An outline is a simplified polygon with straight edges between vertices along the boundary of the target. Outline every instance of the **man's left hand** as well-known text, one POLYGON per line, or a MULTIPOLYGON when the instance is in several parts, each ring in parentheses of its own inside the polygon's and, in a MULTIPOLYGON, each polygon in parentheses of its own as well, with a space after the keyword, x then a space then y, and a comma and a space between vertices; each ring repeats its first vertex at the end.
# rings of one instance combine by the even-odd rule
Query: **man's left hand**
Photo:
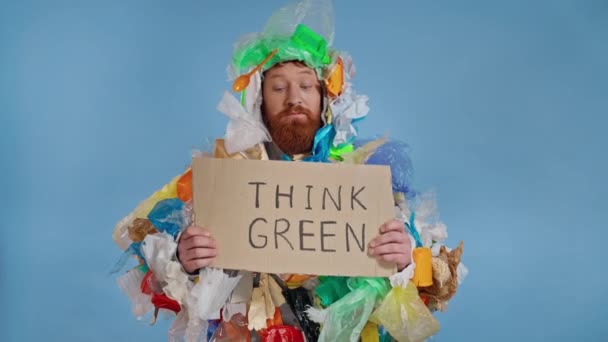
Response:
POLYGON ((409 236, 405 231, 405 227, 403 222, 396 220, 391 220, 383 224, 379 229, 379 235, 370 241, 368 248, 368 253, 379 261, 381 260, 388 262, 396 263, 398 271, 401 271, 411 263, 411 244, 409 236))

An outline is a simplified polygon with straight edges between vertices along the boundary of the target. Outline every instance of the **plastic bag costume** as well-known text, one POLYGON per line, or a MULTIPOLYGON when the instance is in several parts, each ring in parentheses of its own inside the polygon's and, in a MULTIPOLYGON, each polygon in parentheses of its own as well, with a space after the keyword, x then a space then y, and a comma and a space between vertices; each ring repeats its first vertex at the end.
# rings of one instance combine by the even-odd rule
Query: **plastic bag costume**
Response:
POLYGON ((368 115, 367 97, 355 92, 350 82, 356 73, 349 54, 331 48, 333 37, 333 10, 330 1, 303 1, 280 9, 271 17, 261 33, 246 35, 236 44, 228 72, 233 82, 233 90, 239 98, 226 91, 217 108, 229 118, 225 139, 217 139, 212 156, 221 158, 388 165, 391 169, 396 218, 403 222, 412 242, 412 263, 402 271, 388 278, 346 277, 290 274, 271 274, 224 270, 211 267, 203 268, 194 276, 185 272, 175 254, 180 232, 192 223, 192 171, 187 169, 143 201, 114 227, 113 239, 124 252, 113 272, 119 272, 130 258, 138 259, 139 265, 121 274, 116 282, 131 302, 133 313, 138 320, 153 312, 153 323, 161 310, 175 315, 168 335, 170 341, 422 341, 439 332, 439 322, 432 312, 444 310, 468 272, 461 262, 463 244, 452 250, 442 244, 447 237, 447 228, 439 219, 432 193, 416 193, 411 182, 412 168, 405 143, 387 138, 358 139, 356 125, 368 115), (323 89, 323 124, 316 134, 311 153, 299 156, 287 156, 277 148, 262 121, 262 84, 264 72, 278 63, 298 60, 315 71, 323 89))

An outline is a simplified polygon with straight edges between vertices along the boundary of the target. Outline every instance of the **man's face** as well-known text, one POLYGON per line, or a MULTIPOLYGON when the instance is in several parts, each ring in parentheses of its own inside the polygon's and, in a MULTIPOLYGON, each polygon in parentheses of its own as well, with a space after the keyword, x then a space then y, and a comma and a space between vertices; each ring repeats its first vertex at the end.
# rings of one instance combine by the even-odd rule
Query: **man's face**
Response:
POLYGON ((264 122, 270 133, 275 144, 285 153, 292 155, 310 152, 312 149, 315 133, 321 126, 321 86, 315 72, 301 63, 294 62, 281 63, 266 71, 263 84, 263 102, 262 109, 264 122))

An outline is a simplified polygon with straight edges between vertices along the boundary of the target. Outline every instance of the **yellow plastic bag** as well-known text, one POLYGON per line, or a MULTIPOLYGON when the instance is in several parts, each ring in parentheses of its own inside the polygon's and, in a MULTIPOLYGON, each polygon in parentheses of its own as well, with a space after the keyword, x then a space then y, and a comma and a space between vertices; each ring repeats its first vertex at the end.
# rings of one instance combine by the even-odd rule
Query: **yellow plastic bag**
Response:
POLYGON ((176 176, 168 183, 145 200, 138 205, 134 212, 134 216, 137 218, 146 218, 156 203, 162 200, 170 198, 177 198, 177 183, 182 174, 176 176))
POLYGON ((386 328, 392 337, 401 342, 417 342, 425 340, 439 331, 439 323, 419 297, 417 289, 414 284, 410 280, 406 288, 398 286, 391 289, 380 305, 371 316, 369 320, 386 328))

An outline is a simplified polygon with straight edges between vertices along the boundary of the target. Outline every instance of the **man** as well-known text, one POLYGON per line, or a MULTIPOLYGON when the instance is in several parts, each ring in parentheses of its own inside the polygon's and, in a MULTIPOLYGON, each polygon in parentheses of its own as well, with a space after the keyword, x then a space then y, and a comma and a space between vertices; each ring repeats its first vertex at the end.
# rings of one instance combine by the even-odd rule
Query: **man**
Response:
MULTIPOLYGON (((321 280, 309 276, 256 274, 241 272, 226 274, 213 267, 216 255, 230 251, 218 250, 213 237, 206 228, 191 225, 191 170, 178 176, 143 202, 130 214, 117 224, 113 236, 117 244, 129 255, 136 255, 141 263, 119 279, 119 285, 132 300, 135 316, 141 316, 152 308, 172 310, 178 314, 171 330, 172 341, 184 337, 193 341, 206 334, 206 322, 222 317, 222 324, 236 324, 224 330, 237 331, 245 319, 242 338, 251 330, 259 332, 264 340, 301 341, 304 335, 308 341, 352 341, 378 338, 381 324, 393 336, 402 340, 422 340, 438 331, 438 324, 422 302, 412 281, 414 264, 412 253, 414 246, 425 246, 430 257, 430 247, 437 247, 447 236, 444 225, 427 223, 410 208, 409 159, 400 146, 377 141, 357 146, 357 132, 353 124, 368 115, 367 97, 355 93, 349 81, 355 74, 349 55, 330 48, 333 30, 329 1, 303 1, 281 9, 271 17, 262 33, 246 36, 236 44, 230 67, 234 91, 241 94, 241 102, 227 92, 217 108, 230 118, 225 138, 217 140, 213 154, 217 158, 280 160, 287 162, 340 162, 346 160, 356 163, 390 164, 392 172, 392 185, 395 198, 395 218, 381 225, 367 247, 370 257, 397 265, 398 273, 389 278, 365 279, 336 277, 333 300, 317 296, 321 280), (292 326, 297 327, 289 337, 269 337, 271 333, 289 332, 292 326), (310 16, 319 26, 314 29, 303 24, 310 16), (377 306, 385 308, 385 315, 370 316, 377 306), (323 307, 323 314, 315 313, 314 308, 323 307), (393 289, 407 292, 392 293, 393 289), (390 308, 395 303, 401 307, 390 308)), ((444 282, 452 287, 448 291, 441 285, 428 294, 450 292, 440 298, 446 302, 455 290, 455 268, 450 268, 444 282)), ((431 216, 434 210, 423 210, 431 216)))
MULTIPOLYGON (((263 108, 262 112, 263 120, 272 138, 272 142, 267 144, 267 150, 276 152, 271 154, 278 160, 282 152, 293 158, 300 158, 311 153, 315 133, 322 127, 321 111, 323 107, 322 102, 322 85, 314 71, 301 62, 297 61, 291 61, 275 65, 265 73, 262 88, 263 108)), ((380 260, 395 263, 401 272, 411 261, 411 243, 402 221, 392 220, 378 228, 378 236, 369 242, 369 254, 380 260)), ((194 273, 202 267, 213 265, 213 261, 218 252, 212 236, 203 227, 191 226, 184 231, 179 240, 178 247, 179 260, 188 273, 194 273)))

